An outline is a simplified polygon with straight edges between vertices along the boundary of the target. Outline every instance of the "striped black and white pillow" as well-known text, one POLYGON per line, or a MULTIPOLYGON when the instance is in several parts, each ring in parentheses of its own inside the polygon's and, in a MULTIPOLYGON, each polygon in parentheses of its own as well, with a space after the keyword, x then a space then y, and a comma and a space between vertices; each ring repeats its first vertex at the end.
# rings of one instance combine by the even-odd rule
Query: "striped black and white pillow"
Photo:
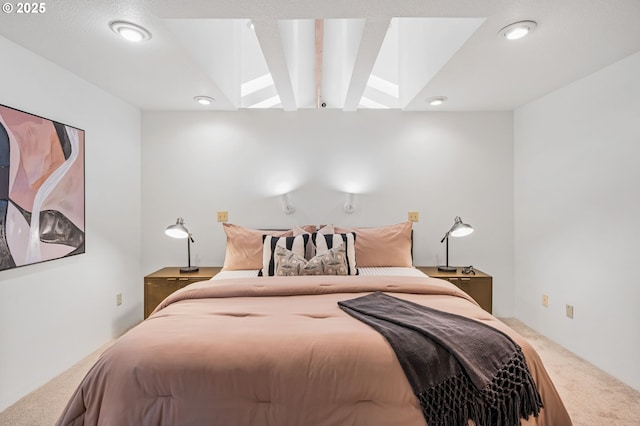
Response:
POLYGON ((309 240, 309 234, 303 234, 293 237, 279 237, 268 235, 263 235, 263 267, 259 272, 259 276, 275 276, 275 266, 274 255, 276 246, 283 247, 303 257, 304 259, 307 243, 309 240))
POLYGON ((338 247, 340 244, 344 244, 346 251, 346 255, 348 275, 357 275, 358 271, 356 267, 355 248, 355 241, 356 237, 355 233, 351 232, 350 233, 336 234, 330 234, 312 233, 312 241, 316 248, 316 255, 321 255, 327 252, 334 247, 338 247))

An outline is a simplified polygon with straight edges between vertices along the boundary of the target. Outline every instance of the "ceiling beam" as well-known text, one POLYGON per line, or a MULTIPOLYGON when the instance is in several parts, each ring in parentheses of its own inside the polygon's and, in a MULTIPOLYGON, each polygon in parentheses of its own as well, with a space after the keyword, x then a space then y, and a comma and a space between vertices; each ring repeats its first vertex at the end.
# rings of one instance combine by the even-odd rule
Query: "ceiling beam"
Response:
POLYGON ((380 49, 384 40, 391 18, 386 18, 374 19, 368 18, 365 24, 353 69, 343 108, 344 111, 354 111, 357 109, 376 61, 380 49))
POLYGON ((324 19, 316 19, 315 22, 315 79, 316 101, 316 108, 320 108, 321 104, 322 67, 324 32, 324 19))
POLYGON ((297 107, 292 83, 286 59, 277 19, 253 19, 254 29, 268 68, 272 77, 284 111, 296 111, 297 107))

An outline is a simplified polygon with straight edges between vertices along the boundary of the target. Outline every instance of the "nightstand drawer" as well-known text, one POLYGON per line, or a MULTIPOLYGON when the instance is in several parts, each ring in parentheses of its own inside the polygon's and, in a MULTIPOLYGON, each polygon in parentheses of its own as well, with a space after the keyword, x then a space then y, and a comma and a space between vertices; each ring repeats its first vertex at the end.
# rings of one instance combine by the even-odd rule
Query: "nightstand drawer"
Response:
POLYGON ((448 280, 470 296, 482 307, 489 312, 491 312, 492 300, 492 287, 491 278, 479 278, 481 277, 473 278, 461 277, 459 278, 448 278, 448 280))
POLYGON ((201 281, 205 280, 204 278, 200 278, 180 277, 169 277, 165 279, 169 286, 173 285, 174 284, 176 285, 178 289, 182 288, 190 284, 201 281))
POLYGON ((179 289, 177 280, 169 281, 166 279, 145 279, 145 286, 144 290, 145 300, 145 310, 144 319, 169 295, 179 289))

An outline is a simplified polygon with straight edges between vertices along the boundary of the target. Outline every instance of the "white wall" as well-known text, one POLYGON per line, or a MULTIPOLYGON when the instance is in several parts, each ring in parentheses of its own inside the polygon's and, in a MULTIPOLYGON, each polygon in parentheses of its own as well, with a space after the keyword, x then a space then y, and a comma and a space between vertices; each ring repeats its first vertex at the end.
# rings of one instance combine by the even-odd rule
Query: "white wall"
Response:
POLYGON ((417 113, 372 110, 349 113, 333 110, 303 110, 295 112, 245 110, 237 112, 143 112, 143 272, 149 273, 161 267, 186 265, 186 242, 165 237, 163 229, 181 215, 196 239, 192 247, 192 262, 201 265, 222 265, 224 258, 225 237, 221 225, 216 222, 216 211, 228 210, 230 222, 249 227, 288 227, 295 224, 334 223, 344 225, 378 226, 406 221, 408 210, 419 210, 421 221, 414 226, 414 255, 417 266, 444 263, 444 245, 439 242, 458 214, 477 229, 470 237, 450 240, 450 264, 473 265, 494 276, 494 314, 505 316, 513 315, 513 134, 511 113, 417 113), (289 190, 298 210, 292 215, 284 215, 277 195, 289 190), (342 209, 346 191, 357 192, 357 211, 349 216, 342 209))
POLYGON ((640 391, 640 331, 640 285, 637 268, 640 260, 640 96, 640 52, 518 109, 514 114, 515 146, 514 150, 516 310, 516 316, 549 337, 640 391), (574 320, 565 317, 565 303, 574 305, 574 320), (541 307, 542 293, 549 295, 549 308, 541 307))
POLYGON ((0 272, 0 411, 61 372, 132 325, 143 317, 140 241, 140 112, 136 109, 0 36, 0 103, 81 128, 85 130, 86 253, 72 257, 0 272), (123 292, 123 305, 116 307, 116 295, 123 292))

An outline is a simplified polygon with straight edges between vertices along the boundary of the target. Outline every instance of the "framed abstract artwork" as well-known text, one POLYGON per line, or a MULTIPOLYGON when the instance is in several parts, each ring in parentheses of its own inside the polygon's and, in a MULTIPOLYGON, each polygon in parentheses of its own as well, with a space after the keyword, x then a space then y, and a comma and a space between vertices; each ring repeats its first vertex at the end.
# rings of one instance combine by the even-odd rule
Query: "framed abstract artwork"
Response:
POLYGON ((78 254, 85 253, 85 197, 84 154, 85 132, 80 129, 5 106, 0 105, 0 271, 78 254))

